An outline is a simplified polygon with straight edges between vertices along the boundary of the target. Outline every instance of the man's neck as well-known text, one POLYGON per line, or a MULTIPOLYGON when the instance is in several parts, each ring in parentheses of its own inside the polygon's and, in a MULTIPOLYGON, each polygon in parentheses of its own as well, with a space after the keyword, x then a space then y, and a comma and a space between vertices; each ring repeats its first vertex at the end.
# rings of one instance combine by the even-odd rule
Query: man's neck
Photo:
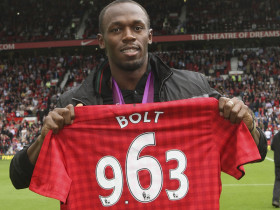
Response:
POLYGON ((120 89, 127 90, 135 90, 136 87, 139 81, 145 73, 147 70, 147 63, 140 68, 133 71, 126 71, 116 68, 114 68, 110 67, 112 76, 114 78, 118 85, 120 89))

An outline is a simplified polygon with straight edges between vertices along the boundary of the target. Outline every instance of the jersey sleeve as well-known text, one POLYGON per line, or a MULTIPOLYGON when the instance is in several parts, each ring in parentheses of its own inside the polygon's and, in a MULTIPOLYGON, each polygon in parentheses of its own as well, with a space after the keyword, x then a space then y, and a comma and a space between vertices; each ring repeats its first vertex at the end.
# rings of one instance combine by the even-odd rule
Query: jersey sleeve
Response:
POLYGON ((64 155, 61 150, 61 146, 50 130, 45 139, 35 166, 31 181, 29 188, 32 191, 41 195, 59 200, 65 203, 70 189, 71 184, 71 180, 68 175, 65 166, 64 155))
POLYGON ((217 109, 214 114, 213 121, 214 128, 213 131, 213 137, 216 141, 217 146, 220 157, 221 170, 226 173, 238 179, 242 178, 245 173, 243 165, 249 163, 255 162, 261 159, 257 146, 255 142, 243 121, 238 124, 233 124, 229 121, 218 115, 219 111, 217 109))

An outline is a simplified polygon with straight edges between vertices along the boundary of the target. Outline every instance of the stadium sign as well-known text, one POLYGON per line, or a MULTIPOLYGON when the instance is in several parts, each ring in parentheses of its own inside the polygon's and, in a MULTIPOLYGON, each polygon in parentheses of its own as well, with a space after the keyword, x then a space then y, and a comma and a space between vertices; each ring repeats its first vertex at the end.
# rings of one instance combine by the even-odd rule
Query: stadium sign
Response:
POLYGON ((11 160, 14 156, 15 155, 0 155, 0 160, 11 160))
POLYGON ((14 50, 15 48, 15 44, 0 44, 0 50, 14 50))
MULTIPOLYGON (((203 40, 207 41, 209 40, 242 39, 261 38, 276 37, 280 37, 280 30, 276 30, 272 31, 261 31, 241 32, 219 33, 197 34, 172 35, 164 36, 153 36, 153 42, 165 42, 186 41, 196 41, 203 40)), ((0 50, 16 50, 25 49, 46 48, 67 47, 82 46, 80 47, 91 46, 97 46, 98 44, 97 39, 86 39, 84 40, 74 40, 56 41, 40 42, 14 43, 0 44, 0 50)))
POLYGON ((264 31, 244 32, 238 32, 222 33, 218 33, 198 34, 181 35, 165 36, 159 36, 153 37, 153 41, 156 42, 164 42, 185 41, 201 41, 206 40, 204 41, 212 40, 216 40, 237 39, 246 39, 257 38, 276 37, 280 37, 280 30, 275 30, 277 31, 264 31))
POLYGON ((213 40, 230 39, 235 39, 254 38, 258 38, 275 37, 279 37, 280 35, 280 31, 256 31, 254 32, 241 32, 223 33, 216 33, 208 34, 190 35, 192 36, 192 40, 213 40))

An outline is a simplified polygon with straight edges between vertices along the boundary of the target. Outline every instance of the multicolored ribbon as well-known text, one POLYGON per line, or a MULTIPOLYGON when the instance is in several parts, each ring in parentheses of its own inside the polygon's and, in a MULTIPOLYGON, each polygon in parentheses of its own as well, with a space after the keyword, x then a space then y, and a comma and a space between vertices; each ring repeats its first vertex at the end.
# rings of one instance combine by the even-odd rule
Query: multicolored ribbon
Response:
MULTIPOLYGON (((142 101, 143 105, 145 103, 150 103, 154 102, 154 77, 151 71, 148 76, 146 83, 144 92, 142 101)), ((125 104, 122 93, 113 77, 112 79, 112 83, 113 99, 113 103, 118 105, 125 104)))

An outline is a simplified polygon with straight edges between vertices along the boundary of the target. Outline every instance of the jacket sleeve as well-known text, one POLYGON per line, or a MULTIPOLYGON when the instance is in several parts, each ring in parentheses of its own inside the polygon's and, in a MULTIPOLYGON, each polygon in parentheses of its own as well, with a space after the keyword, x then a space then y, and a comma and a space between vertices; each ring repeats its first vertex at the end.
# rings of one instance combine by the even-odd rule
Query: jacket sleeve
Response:
POLYGON ((16 153, 10 164, 10 178, 13 185, 16 189, 21 189, 29 187, 34 167, 29 160, 27 153, 27 149, 29 148, 25 148, 20 151, 16 153))
POLYGON ((258 147, 259 152, 261 156, 261 160, 262 162, 265 158, 267 153, 267 141, 265 135, 261 129, 257 127, 258 132, 259 130, 260 136, 258 147))
POLYGON ((271 148, 274 152, 274 163, 277 167, 278 166, 280 165, 280 132, 279 132, 275 135, 274 136, 271 144, 271 148))

